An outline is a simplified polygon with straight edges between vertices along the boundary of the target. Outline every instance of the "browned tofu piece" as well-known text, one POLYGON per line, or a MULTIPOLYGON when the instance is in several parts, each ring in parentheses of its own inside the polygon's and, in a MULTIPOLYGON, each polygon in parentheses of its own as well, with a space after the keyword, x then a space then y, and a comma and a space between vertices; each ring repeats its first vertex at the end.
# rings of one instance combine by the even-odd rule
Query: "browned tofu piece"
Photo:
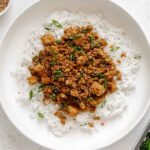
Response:
POLYGON ((46 34, 41 37, 42 43, 46 46, 53 44, 55 41, 55 37, 52 35, 50 34, 46 34))
POLYGON ((97 82, 93 82, 92 86, 91 87, 91 93, 96 95, 97 96, 102 96, 100 95, 104 94, 105 90, 104 86, 101 85, 97 82))
POLYGON ((37 83, 38 81, 37 77, 35 76, 31 76, 27 78, 27 79, 30 85, 31 84, 32 85, 37 83))
POLYGON ((51 82, 51 78, 47 77, 42 77, 41 80, 42 84, 50 84, 51 82))
POLYGON ((88 58, 87 56, 81 56, 77 58, 77 64, 79 65, 83 65, 87 62, 88 58))
POLYGON ((67 107, 67 110, 70 116, 72 116, 72 117, 77 115, 79 112, 80 111, 76 108, 70 105, 67 107))

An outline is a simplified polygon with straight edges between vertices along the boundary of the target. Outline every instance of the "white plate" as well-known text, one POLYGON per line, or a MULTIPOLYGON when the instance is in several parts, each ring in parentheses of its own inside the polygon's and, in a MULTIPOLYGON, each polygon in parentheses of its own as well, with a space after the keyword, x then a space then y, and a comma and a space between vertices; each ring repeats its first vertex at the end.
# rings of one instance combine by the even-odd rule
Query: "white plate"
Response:
POLYGON ((150 61, 149 57, 150 55, 149 46, 147 41, 143 33, 137 24, 130 16, 128 13, 118 6, 107 0, 63 0, 42 0, 36 4, 21 13, 15 20, 8 29, 5 35, 1 44, 0 51, 0 67, 1 71, 0 80, 0 96, 1 104, 4 110, 8 117, 17 129, 21 132, 27 137, 33 141, 45 147, 53 149, 64 150, 96 149, 105 147, 117 141, 129 133, 139 122, 143 116, 149 106, 150 86, 150 66, 149 68, 150 61), (124 113, 123 117, 116 119, 102 128, 102 129, 99 133, 91 135, 83 133, 77 131, 73 131, 61 138, 58 138, 52 135, 46 124, 42 123, 40 124, 36 121, 31 119, 25 109, 21 108, 16 101, 17 87, 16 83, 10 74, 11 69, 15 67, 20 58, 20 56, 23 51, 24 43, 27 38, 27 34, 32 29, 45 21, 45 19, 53 10, 63 10, 65 9, 70 10, 84 10, 88 12, 96 11, 97 10, 101 10, 105 18, 111 23, 115 26, 120 27, 124 27, 130 38, 135 45, 135 47, 139 49, 142 55, 141 69, 137 76, 137 86, 136 90, 129 98, 129 105, 128 110, 124 113))

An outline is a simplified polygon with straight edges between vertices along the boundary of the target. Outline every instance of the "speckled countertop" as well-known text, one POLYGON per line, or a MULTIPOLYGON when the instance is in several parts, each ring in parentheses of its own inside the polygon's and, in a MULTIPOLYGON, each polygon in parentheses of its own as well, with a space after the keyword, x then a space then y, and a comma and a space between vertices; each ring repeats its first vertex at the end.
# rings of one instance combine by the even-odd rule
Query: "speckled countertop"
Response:
MULTIPOLYGON (((33 143, 20 134, 10 122, 0 107, 0 150, 47 150, 33 143)), ((112 0, 128 11, 137 21, 143 29, 150 43, 150 0, 112 0)), ((132 150, 133 146, 135 143, 145 125, 150 117, 150 108, 145 116, 135 129, 125 137, 118 142, 114 144, 110 147, 108 147, 102 150, 132 150)), ((37 0, 12 0, 12 4, 10 8, 7 13, 4 16, 0 17, 0 41, 5 30, 9 24, 14 18, 18 13, 20 11, 31 4, 37 0)))

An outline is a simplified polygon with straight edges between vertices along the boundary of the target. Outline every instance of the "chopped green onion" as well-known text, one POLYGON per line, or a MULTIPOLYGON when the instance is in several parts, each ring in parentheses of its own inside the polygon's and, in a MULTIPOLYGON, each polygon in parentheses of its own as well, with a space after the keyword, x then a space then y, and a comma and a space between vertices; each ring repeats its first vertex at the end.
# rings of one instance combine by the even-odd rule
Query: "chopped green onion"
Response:
POLYGON ((52 66, 56 65, 56 61, 51 61, 50 64, 52 66))
POLYGON ((95 44, 95 48, 98 48, 102 45, 100 44, 102 43, 98 42, 96 43, 95 44))
POLYGON ((62 25, 57 21, 53 19, 52 18, 52 22, 56 27, 61 28, 62 28, 62 25))
POLYGON ((110 51, 116 51, 120 49, 120 47, 115 47, 110 49, 112 50, 110 51))
POLYGON ((81 36, 82 35, 78 34, 74 36, 74 40, 81 38, 81 36))
POLYGON ((54 93, 53 92, 50 96, 53 101, 55 101, 57 97, 58 96, 54 93))
POLYGON ((63 102, 62 104, 61 102, 60 109, 63 109, 67 107, 69 105, 65 102, 63 102))
POLYGON ((75 46, 71 43, 69 42, 67 43, 70 47, 74 47, 75 46))
POLYGON ((136 56, 133 58, 137 59, 141 59, 141 56, 136 56))
POLYGON ((47 30, 51 30, 51 28, 49 27, 43 27, 47 30))
POLYGON ((55 49, 51 49, 50 52, 53 56, 56 56, 58 54, 53 50, 55 49))
POLYGON ((55 69, 54 76, 54 80, 56 80, 60 77, 63 77, 64 76, 62 72, 62 70, 58 69, 56 71, 55 69))
POLYGON ((80 73, 79 78, 80 80, 83 76, 83 73, 80 73))
POLYGON ((33 90, 30 90, 29 95, 30 101, 32 99, 33 95, 33 90))
POLYGON ((89 39, 91 43, 93 43, 95 39, 93 35, 92 35, 88 37, 90 38, 89 39))
POLYGON ((106 103, 106 100, 104 100, 102 104, 100 106, 102 109, 106 103))
POLYGON ((93 97, 89 97, 85 100, 89 101, 93 100, 93 97))
POLYGON ((59 75, 63 72, 59 69, 57 69, 57 71, 56 69, 54 74, 57 75, 59 75))
POLYGON ((74 46, 74 51, 76 51, 74 52, 79 51, 83 54, 85 54, 84 50, 79 46, 74 46))
POLYGON ((73 36, 72 36, 67 39, 71 40, 74 40, 73 36))
POLYGON ((104 87, 107 88, 108 86, 108 82, 106 78, 104 76, 104 87))
POLYGON ((76 40, 82 37, 81 36, 80 34, 76 34, 76 35, 69 37, 69 40, 76 40))
POLYGON ((52 61, 50 63, 51 66, 54 66, 57 62, 57 55, 58 55, 52 48, 50 52, 52 56, 52 61))
POLYGON ((34 56, 32 59, 32 61, 35 61, 37 58, 37 56, 34 56))
POLYGON ((74 54, 72 54, 74 53, 70 54, 69 58, 71 61, 75 61, 76 58, 74 54))
POLYGON ((99 74, 94 74, 94 77, 98 77, 99 79, 103 79, 104 81, 104 87, 107 88, 108 86, 108 82, 104 74, 97 73, 99 74))
POLYGON ((45 86, 46 85, 41 84, 38 88, 38 93, 42 91, 45 86))
POLYGON ((96 47, 96 43, 95 39, 93 35, 91 35, 90 37, 89 35, 90 44, 91 42, 91 47, 92 49, 96 47))
POLYGON ((94 74, 94 77, 98 77, 100 79, 105 77, 105 75, 100 73, 96 73, 98 74, 94 74))
POLYGON ((45 118, 44 114, 43 114, 40 112, 37 113, 37 114, 39 118, 43 118, 41 119, 45 118))
POLYGON ((57 75, 56 75, 54 76, 54 80, 56 80, 60 77, 57 75))
POLYGON ((86 34, 92 30, 90 29, 86 29, 82 31, 82 33, 86 34))
POLYGON ((82 48, 79 46, 75 46, 74 49, 76 51, 81 51, 82 48))
POLYGON ((81 124, 80 126, 84 126, 88 124, 89 123, 83 123, 85 124, 81 124))
POLYGON ((58 38, 56 41, 57 44, 60 44, 61 42, 60 38, 59 40, 58 38))

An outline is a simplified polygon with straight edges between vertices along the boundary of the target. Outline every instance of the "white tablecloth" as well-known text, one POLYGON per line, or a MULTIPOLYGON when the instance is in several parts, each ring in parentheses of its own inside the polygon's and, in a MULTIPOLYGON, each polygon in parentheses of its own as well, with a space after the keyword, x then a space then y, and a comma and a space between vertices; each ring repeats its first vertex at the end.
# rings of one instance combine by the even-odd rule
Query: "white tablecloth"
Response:
MULTIPOLYGON (((0 106, 0 150, 47 150, 33 143, 20 134, 12 125, 5 115, 0 106)), ((150 0, 112 0, 117 3, 125 9, 137 20, 143 29, 149 41, 150 41, 150 0)), ((149 110, 143 119, 137 127, 129 134, 118 142, 114 144, 110 147, 105 148, 104 150, 132 150, 132 148, 140 134, 144 126, 150 117, 150 108, 149 110)), ((37 0, 12 0, 12 4, 11 7, 8 12, 4 16, 0 17, 0 40, 5 30, 9 24, 14 18, 18 13, 18 12, 26 7, 32 3, 37 0)))

